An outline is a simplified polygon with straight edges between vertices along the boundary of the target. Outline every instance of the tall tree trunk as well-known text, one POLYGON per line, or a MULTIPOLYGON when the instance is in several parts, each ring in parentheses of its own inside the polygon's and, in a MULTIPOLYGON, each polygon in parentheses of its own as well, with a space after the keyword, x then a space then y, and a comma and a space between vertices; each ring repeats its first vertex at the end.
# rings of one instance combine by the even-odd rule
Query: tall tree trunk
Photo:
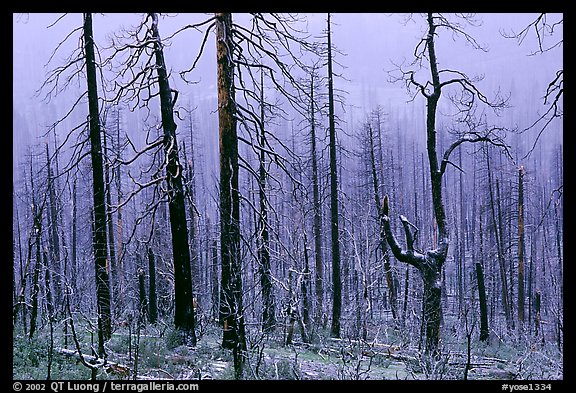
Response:
POLYGON ((518 320, 522 329, 525 319, 525 290, 524 286, 525 254, 525 236, 524 232, 525 228, 524 221, 524 185, 523 183, 524 169, 521 165, 519 169, 518 200, 518 320))
POLYGON ((102 134, 103 144, 104 176, 105 182, 106 204, 107 233, 108 237, 109 273, 109 278, 112 290, 111 297, 112 303, 114 306, 115 311, 114 316, 120 316, 120 310, 117 303, 117 299, 121 298, 121 296, 117 291, 117 273, 118 269, 116 263, 116 255, 114 233, 114 229, 111 208, 112 204, 111 199, 111 185, 109 171, 109 154, 107 144, 107 133, 105 129, 102 134))
POLYGON ((428 161, 431 183, 432 201, 436 232, 434 242, 434 249, 429 250, 422 254, 414 249, 414 238, 411 227, 415 227, 404 216, 400 216, 406 237, 407 249, 403 251, 395 238, 390 226, 388 199, 386 195, 380 212, 388 242, 395 257, 399 260, 415 267, 420 271, 423 282, 423 321, 426 340, 425 353, 438 359, 440 353, 439 346, 442 315, 441 301, 442 289, 442 268, 447 256, 449 244, 449 231, 446 218, 442 192, 442 172, 439 167, 437 153, 437 145, 435 124, 437 107, 441 92, 441 86, 435 51, 434 40, 436 27, 431 12, 427 18, 429 28, 426 40, 426 46, 432 80, 433 91, 424 95, 427 102, 426 125, 428 161))
POLYGON ((263 332, 272 332, 275 328, 276 323, 275 310, 275 305, 272 282, 269 241, 268 208, 268 200, 266 194, 267 172, 265 166, 265 150, 266 146, 265 125, 264 98, 263 72, 261 72, 260 118, 260 127, 259 144, 261 148, 259 155, 259 176, 258 180, 259 188, 259 194, 260 214, 258 224, 258 231, 260 239, 260 247, 258 248, 260 279, 262 289, 263 307, 263 313, 262 317, 263 325, 263 332))
POLYGON ((42 223, 42 207, 39 207, 36 203, 34 195, 34 188, 32 164, 32 157, 31 159, 30 168, 32 200, 32 214, 34 219, 34 223, 33 227, 35 235, 35 243, 36 247, 35 254, 35 264, 31 287, 32 291, 31 296, 31 306, 30 321, 29 338, 32 339, 36 330, 36 326, 38 310, 38 297, 40 288, 39 281, 40 270, 42 265, 41 256, 41 245, 42 223))
POLYGON ((338 184, 337 161, 336 138, 333 84, 332 57, 331 28, 330 14, 328 12, 327 24, 328 82, 329 138, 330 171, 331 201, 330 199, 331 222, 332 260, 333 307, 332 310, 331 337, 340 338, 341 299, 341 287, 342 289, 340 266, 340 256, 338 192, 338 184))
POLYGON ((77 180, 75 176, 73 183, 72 192, 72 226, 71 230, 72 234, 71 255, 71 285, 72 293, 77 293, 78 268, 77 261, 77 185, 76 187, 77 180))
POLYGON ((315 297, 316 301, 315 318, 315 322, 317 326, 321 326, 322 322, 322 316, 324 312, 323 307, 323 280, 324 272, 322 254, 321 212, 321 206, 319 190, 317 152, 316 142, 314 98, 314 73, 311 76, 311 92, 310 120, 311 132, 311 153, 312 175, 313 197, 313 221, 315 269, 315 297))
POLYGON ((83 30, 86 61, 86 70, 88 89, 88 94, 91 154, 93 183, 94 223, 93 240, 93 248, 95 261, 99 339, 98 347, 100 356, 104 356, 104 342, 111 337, 111 313, 109 280, 107 268, 107 260, 105 192, 103 170, 103 164, 99 112, 98 93, 92 24, 92 16, 89 12, 84 17, 84 25, 83 30))
POLYGON ((193 282, 201 284, 200 275, 200 268, 199 264, 200 260, 198 249, 198 234, 199 230, 198 225, 198 217, 196 205, 196 174, 195 165, 194 142, 194 124, 192 111, 189 112, 189 123, 188 125, 190 133, 190 158, 186 158, 186 146, 184 142, 184 157, 187 167, 188 180, 186 184, 186 188, 189 198, 190 224, 189 238, 190 246, 191 270, 191 277, 193 282))
MULTIPOLYGON (((122 191, 121 170, 121 166, 118 164, 116 171, 117 205, 118 203, 117 216, 117 248, 118 264, 115 293, 116 295, 116 303, 117 309, 122 309, 123 305, 124 271, 125 271, 123 261, 123 220, 121 203, 123 196, 122 191)), ((117 110, 116 126, 117 136, 116 134, 117 148, 116 159, 121 160, 121 144, 120 140, 121 120, 121 111, 119 107, 117 110)))
POLYGON ((310 274, 309 263, 308 244, 308 240, 305 229, 303 230, 304 234, 304 265, 303 276, 301 284, 302 304, 302 337, 303 341, 309 343, 310 341, 310 337, 309 330, 311 325, 310 322, 310 307, 309 290, 310 274))
POLYGON ((435 250, 427 253, 427 259, 423 273, 424 283, 424 318, 426 325, 426 352, 437 355, 441 320, 441 278, 442 268, 448 251, 449 233, 446 219, 442 194, 442 174, 439 169, 436 148, 436 131, 435 127, 437 106, 441 91, 434 44, 435 26, 432 19, 432 14, 428 14, 429 34, 427 39, 428 47, 428 52, 434 89, 434 93, 427 98, 427 120, 426 124, 427 134, 427 146, 434 216, 438 231, 438 242, 435 250))
POLYGON ((490 168, 490 159, 488 150, 486 150, 486 157, 490 203, 490 207, 492 220, 494 229, 494 233, 497 246, 497 257, 499 264, 499 268, 501 287, 502 304, 508 326, 510 326, 510 320, 511 316, 508 298, 508 289, 504 257, 504 252, 500 234, 498 222, 496 214, 496 210, 493 190, 492 185, 492 176, 490 168))
POLYGON ((49 212, 50 240, 49 244, 51 252, 52 264, 52 269, 56 277, 55 276, 54 306, 57 307, 61 304, 62 282, 61 277, 62 272, 60 248, 60 239, 58 233, 58 209, 56 197, 56 193, 49 152, 48 143, 45 144, 46 148, 48 189, 48 193, 50 204, 49 212))
POLYGON ((179 162, 176 132, 177 125, 174 120, 174 114, 173 110, 177 95, 173 99, 169 83, 162 45, 158 29, 158 14, 150 14, 152 21, 152 35, 155 40, 154 47, 160 99, 162 126, 164 134, 164 148, 167 162, 166 169, 169 214, 171 233, 174 274, 175 305, 174 320, 175 327, 183 333, 183 338, 191 344, 196 346, 195 318, 193 304, 193 296, 190 265, 190 253, 188 239, 188 232, 182 178, 182 167, 179 162))
POLYGON ((232 39, 232 15, 228 13, 216 13, 217 62, 218 98, 220 153, 220 199, 222 278, 221 283, 220 311, 221 321, 223 325, 223 347, 233 349, 235 375, 236 379, 242 379, 244 375, 244 368, 246 360, 246 341, 243 308, 243 293, 241 271, 240 236, 240 205, 238 183, 238 145, 236 117, 234 77, 234 64, 232 60, 234 43, 232 39))

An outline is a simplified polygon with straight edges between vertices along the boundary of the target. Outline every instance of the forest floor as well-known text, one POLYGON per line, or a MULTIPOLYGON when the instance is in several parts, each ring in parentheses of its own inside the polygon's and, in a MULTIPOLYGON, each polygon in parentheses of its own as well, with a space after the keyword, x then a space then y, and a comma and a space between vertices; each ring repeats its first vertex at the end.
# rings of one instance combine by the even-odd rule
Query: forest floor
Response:
MULTIPOLYGON (((392 335, 388 335, 388 342, 363 341, 328 338, 328 331, 317 334, 311 345, 295 340, 301 337, 295 333, 293 345, 285 345, 283 330, 277 331, 268 338, 249 329, 247 379, 288 380, 311 380, 328 379, 367 380, 463 379, 467 363, 466 340, 455 338, 444 343, 443 354, 438 361, 423 360, 417 347, 405 345, 392 335)), ((147 325, 140 333, 139 342, 137 332, 124 327, 118 328, 106 345, 108 365, 98 368, 96 379, 167 379, 171 380, 194 379, 234 379, 232 351, 221 349, 221 329, 211 325, 203 328, 196 346, 178 345, 174 331, 166 325, 147 325)), ((468 379, 562 379, 562 354, 551 345, 506 345, 502 342, 483 344, 474 342, 471 352, 468 379)), ((51 379, 90 379, 91 371, 80 362, 71 338, 65 341, 61 326, 54 329, 53 351, 50 358, 49 328, 41 329, 32 341, 15 329, 13 339, 13 379, 47 379, 49 367, 51 379)), ((82 344, 82 352, 88 358, 94 354, 90 348, 96 346, 96 335, 85 330, 86 334, 78 339, 82 344)))

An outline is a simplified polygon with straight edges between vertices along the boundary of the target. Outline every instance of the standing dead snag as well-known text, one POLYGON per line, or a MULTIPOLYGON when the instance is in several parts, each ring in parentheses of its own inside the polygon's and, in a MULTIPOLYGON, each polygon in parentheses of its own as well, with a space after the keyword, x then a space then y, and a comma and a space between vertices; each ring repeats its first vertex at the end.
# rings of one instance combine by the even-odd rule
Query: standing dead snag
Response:
POLYGON ((525 276, 525 236, 524 232, 525 227, 524 220, 524 183, 523 185, 524 169, 522 165, 519 169, 518 198, 518 321, 522 330, 525 319, 525 288, 524 284, 525 276))
POLYGON ((485 123, 484 116, 479 120, 474 115, 478 103, 482 103, 495 111, 505 107, 508 99, 497 96, 494 101, 490 101, 475 85, 476 79, 470 78, 463 72, 450 69, 439 69, 435 46, 438 28, 449 30, 454 36, 460 36, 476 49, 483 49, 474 38, 463 30, 461 22, 475 25, 471 15, 455 15, 463 21, 452 21, 442 14, 427 13, 426 17, 427 29, 426 35, 420 40, 415 49, 415 59, 412 65, 420 65, 424 62, 428 63, 431 79, 423 83, 415 81, 415 70, 406 71, 399 67, 400 76, 393 79, 405 82, 408 88, 416 87, 416 94, 422 95, 426 101, 426 143, 431 184, 432 204, 437 233, 435 248, 422 252, 415 250, 414 245, 417 229, 404 216, 400 216, 404 229, 407 249, 402 249, 396 240, 391 230, 388 214, 388 200, 386 196, 380 214, 384 224, 387 240, 394 255, 399 261, 407 263, 415 267, 420 271, 424 285, 423 319, 426 335, 426 353, 437 357, 439 353, 441 314, 441 300, 442 268, 448 254, 449 242, 449 235, 442 190, 442 179, 448 164, 462 170, 449 160, 451 153, 463 143, 486 142, 503 148, 508 154, 507 147, 497 133, 503 129, 499 127, 490 127, 485 123), (448 98, 457 111, 456 123, 464 124, 467 128, 465 131, 457 130, 460 137, 450 144, 439 162, 437 146, 436 114, 441 95, 444 89, 456 89, 455 93, 449 90, 448 98), (441 80, 441 76, 447 75, 448 79, 441 80), (414 227, 416 232, 412 233, 414 227))
MULTIPOLYGON (((393 319, 397 320, 397 290, 394 284, 394 278, 392 273, 392 269, 390 264, 385 232, 382 220, 379 220, 380 224, 379 237, 380 235, 379 244, 381 249, 384 262, 384 268, 386 280, 389 292, 389 298, 393 319)), ((374 148, 372 127, 369 125, 369 135, 370 157, 373 182, 374 192, 374 196, 377 210, 381 209, 380 204, 379 189, 374 152, 374 148)))
POLYGON ((223 328, 223 338, 222 347, 233 350, 235 374, 236 379, 242 379, 246 353, 246 343, 243 310, 240 243, 240 203, 238 181, 238 143, 234 80, 234 64, 231 51, 234 46, 232 39, 232 17, 230 13, 216 13, 216 22, 217 69, 218 91, 219 138, 220 146, 220 195, 221 251, 222 266, 221 275, 220 318, 223 328))
POLYGON ((389 203, 387 194, 384 198, 380 212, 380 218, 382 221, 387 240, 394 255, 399 261, 410 264, 419 270, 424 284, 423 320, 425 324, 426 340, 426 352, 435 356, 439 355, 439 349, 438 351, 441 316, 441 277, 442 267, 446 257, 448 246, 447 235, 443 241, 441 236, 438 248, 422 253, 414 249, 414 243, 417 235, 418 229, 405 218, 401 214, 400 219, 404 228, 406 243, 406 249, 402 249, 392 233, 389 216, 389 203), (412 234, 412 229, 416 230, 412 234))
POLYGON ((88 12, 84 17, 84 26, 83 26, 85 53, 86 73, 88 88, 89 122, 93 185, 94 217, 93 246, 95 259, 98 319, 99 355, 104 357, 104 342, 110 338, 112 333, 111 326, 111 312, 110 289, 107 265, 106 209, 105 204, 105 196, 104 177, 99 110, 98 93, 92 24, 92 15, 88 12))
POLYGON ((158 78, 162 123, 164 134, 163 143, 167 161, 166 174, 170 220, 170 225, 172 237, 172 248, 174 264, 175 286, 175 310, 174 319, 175 327, 181 330, 192 345, 196 345, 195 322, 194 308, 192 302, 193 295, 191 277, 190 254, 182 178, 182 167, 179 160, 176 133, 176 124, 174 120, 174 106, 177 98, 177 94, 173 97, 173 91, 170 86, 164 56, 163 49, 158 29, 158 15, 153 13, 148 15, 152 18, 151 33, 154 43, 154 51, 158 78))
POLYGON ((332 69, 332 53, 330 13, 328 13, 327 26, 327 55, 328 77, 329 141, 330 169, 330 192, 331 198, 330 202, 331 222, 332 260, 333 307, 332 310, 331 337, 340 338, 340 323, 342 300, 341 289, 342 287, 340 267, 341 262, 340 253, 339 217, 338 196, 338 183, 336 137, 334 106, 333 79, 334 75, 332 69))

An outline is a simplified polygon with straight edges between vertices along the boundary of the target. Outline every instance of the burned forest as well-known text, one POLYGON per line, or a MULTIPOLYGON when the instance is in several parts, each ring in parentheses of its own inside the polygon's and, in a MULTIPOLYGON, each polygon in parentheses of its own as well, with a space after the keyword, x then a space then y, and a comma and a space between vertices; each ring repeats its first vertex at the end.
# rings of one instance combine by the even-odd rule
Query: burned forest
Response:
POLYGON ((195 380, 439 380, 564 381, 563 13, 283 14, 279 13, 81 14, 13 13, 12 356, 14 380, 168 381, 195 380))

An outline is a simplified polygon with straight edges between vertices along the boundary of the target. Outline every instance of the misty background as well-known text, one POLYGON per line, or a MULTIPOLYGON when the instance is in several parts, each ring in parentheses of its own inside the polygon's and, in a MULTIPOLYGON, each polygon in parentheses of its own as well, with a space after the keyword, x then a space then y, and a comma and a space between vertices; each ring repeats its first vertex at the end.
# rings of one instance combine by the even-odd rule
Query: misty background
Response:
MULTIPOLYGON (((397 14, 338 13, 333 15, 333 43, 341 53, 334 56, 339 65, 334 70, 344 77, 335 79, 335 88, 345 92, 342 105, 338 105, 339 127, 346 134, 357 128, 368 112, 379 105, 383 106, 391 119, 402 124, 405 131, 424 143, 424 133, 420 132, 425 122, 424 100, 421 96, 411 101, 403 83, 391 83, 389 73, 398 64, 409 65, 413 57, 413 50, 426 29, 419 15, 397 14)), ((546 87, 563 63, 562 49, 531 56, 538 48, 536 38, 529 36, 520 46, 515 39, 504 38, 503 34, 516 33, 533 21, 537 14, 521 13, 476 14, 477 26, 465 28, 487 51, 476 50, 460 39, 451 40, 446 33, 435 44, 440 66, 464 71, 470 76, 478 75, 486 77, 476 86, 488 96, 499 90, 505 95, 510 94, 510 107, 498 121, 502 126, 521 129, 528 127, 544 110, 542 103, 546 87)), ((68 34, 83 23, 81 14, 69 14, 58 20, 63 14, 13 14, 13 172, 15 177, 26 146, 36 143, 55 121, 65 115, 83 87, 82 81, 76 81, 77 91, 73 87, 48 102, 36 93, 44 81, 48 71, 65 63, 66 56, 79 46, 78 33, 60 47, 49 65, 48 62, 55 49, 68 34)), ((199 124, 209 124, 198 131, 199 140, 206 152, 206 161, 214 163, 213 171, 217 171, 217 138, 216 61, 214 40, 209 38, 196 70, 188 75, 195 84, 185 84, 178 73, 189 68, 198 52, 203 34, 197 31, 186 31, 165 43, 166 63, 172 71, 170 85, 180 92, 179 104, 195 107, 199 124)), ((95 42, 103 59, 112 34, 135 25, 142 19, 140 14, 95 14, 94 19, 95 42)), ((168 14, 161 17, 159 27, 161 36, 167 37, 186 24, 197 23, 207 18, 210 14, 168 14)), ((302 14, 300 27, 312 38, 320 36, 326 26, 326 14, 302 14)), ((562 138, 562 128, 551 127, 542 143, 552 145, 562 138)), ((525 153, 537 135, 538 128, 527 133, 525 153)), ((55 130, 60 139, 67 132, 66 127, 73 124, 66 122, 55 130)), ((245 15, 235 14, 235 20, 241 22, 245 15)), ((421 81, 428 77, 423 70, 421 81)), ((563 35, 560 25, 556 34, 563 35)))

